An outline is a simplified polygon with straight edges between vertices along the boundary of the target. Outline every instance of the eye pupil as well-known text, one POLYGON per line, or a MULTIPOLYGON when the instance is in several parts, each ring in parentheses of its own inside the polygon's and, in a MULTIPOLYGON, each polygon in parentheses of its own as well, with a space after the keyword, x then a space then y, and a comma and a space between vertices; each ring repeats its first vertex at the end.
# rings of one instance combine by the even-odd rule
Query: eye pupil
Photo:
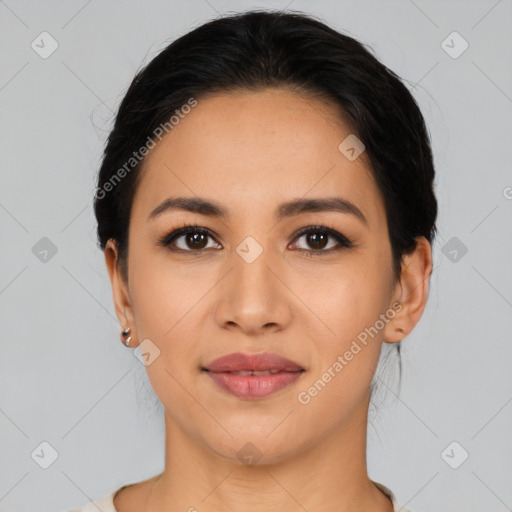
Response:
POLYGON ((319 248, 324 248, 326 244, 328 237, 326 234, 320 233, 313 233, 309 235, 308 236, 308 243, 313 247, 318 249, 319 248))

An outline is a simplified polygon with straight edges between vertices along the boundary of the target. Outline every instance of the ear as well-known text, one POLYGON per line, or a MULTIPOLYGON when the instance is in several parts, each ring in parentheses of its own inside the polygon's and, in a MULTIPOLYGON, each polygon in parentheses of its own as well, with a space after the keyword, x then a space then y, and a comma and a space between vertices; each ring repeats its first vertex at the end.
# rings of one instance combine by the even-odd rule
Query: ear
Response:
POLYGON ((116 241, 113 239, 109 239, 106 244, 104 253, 106 264, 110 279, 115 310, 122 329, 130 327, 131 331, 132 340, 130 344, 131 347, 135 346, 137 338, 135 330, 135 324, 133 310, 130 297, 128 283, 126 283, 122 276, 119 265, 118 256, 119 256, 116 241))
POLYGON ((432 254, 431 245, 425 237, 416 237, 416 247, 412 253, 405 255, 402 260, 402 268, 400 278, 396 285, 392 301, 390 306, 396 313, 393 319, 387 323, 384 332, 384 340, 389 343, 394 343, 400 341, 411 332, 422 316, 428 298, 429 286, 429 280, 432 270, 432 254))

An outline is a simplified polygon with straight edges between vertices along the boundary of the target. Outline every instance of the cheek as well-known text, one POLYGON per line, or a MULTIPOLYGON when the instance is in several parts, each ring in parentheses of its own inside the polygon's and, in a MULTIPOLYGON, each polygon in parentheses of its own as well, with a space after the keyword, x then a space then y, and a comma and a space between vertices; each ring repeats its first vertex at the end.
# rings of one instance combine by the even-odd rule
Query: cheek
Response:
POLYGON ((201 289, 208 284, 203 280, 190 274, 184 265, 171 261, 161 249, 157 251, 142 244, 138 245, 146 249, 134 248, 131 257, 132 272, 130 276, 130 286, 132 303, 138 330, 140 329, 139 336, 154 337, 165 342, 179 326, 179 322, 186 318, 187 313, 205 292, 201 289))
MULTIPOLYGON (((139 269, 134 275, 131 285, 132 299, 138 337, 142 340, 149 339, 156 347, 156 356, 145 368, 152 387, 168 412, 176 415, 176 403, 189 403, 190 398, 185 389, 190 389, 189 379, 193 378, 197 357, 197 344, 201 337, 194 307, 205 292, 194 285, 187 287, 178 274, 158 265, 159 257, 150 262, 140 260, 139 269)), ((190 407, 195 407, 191 402, 190 407)))
MULTIPOLYGON (((317 346, 318 372, 323 372, 337 361, 338 356, 346 354, 347 367, 368 368, 368 374, 364 380, 371 380, 370 370, 377 364, 380 353, 382 338, 382 323, 378 322, 381 314, 385 313, 389 299, 389 270, 384 267, 374 255, 367 254, 359 259, 357 265, 348 265, 343 268, 330 268, 329 279, 324 279, 323 286, 313 286, 309 284, 303 287, 303 293, 308 296, 307 304, 315 314, 309 329, 311 336, 317 346)), ((347 376, 353 372, 344 369, 343 373, 347 376)))
POLYGON ((301 387, 298 402, 309 406, 303 409, 313 422, 315 415, 325 414, 327 408, 334 419, 341 421, 353 412, 369 395, 369 388, 379 359, 382 342, 382 332, 371 330, 383 311, 384 297, 382 285, 378 281, 378 273, 372 274, 365 272, 352 272, 342 278, 332 280, 326 290, 324 295, 315 297, 316 306, 323 323, 318 321, 309 324, 310 342, 315 345, 311 350, 313 360, 310 374, 301 387))
POLYGON ((160 351, 158 365, 147 366, 148 376, 155 379, 169 379, 165 374, 165 369, 176 375, 191 371, 186 362, 196 365, 198 344, 204 337, 200 334, 204 324, 204 319, 197 316, 202 314, 205 302, 204 297, 215 283, 214 279, 203 273, 193 272, 191 267, 171 261, 161 254, 156 255, 149 252, 133 255, 137 265, 130 282, 132 304, 137 328, 137 334, 141 341, 147 338, 154 342, 160 351))
POLYGON ((305 298, 304 302, 330 327, 333 335, 340 336, 350 333, 351 328, 364 328, 369 321, 380 314, 380 310, 385 303, 388 293, 387 281, 384 273, 376 262, 372 262, 366 257, 351 261, 344 265, 336 265, 322 271, 323 275, 317 274, 306 280, 300 276, 297 286, 301 289, 300 294, 305 298))

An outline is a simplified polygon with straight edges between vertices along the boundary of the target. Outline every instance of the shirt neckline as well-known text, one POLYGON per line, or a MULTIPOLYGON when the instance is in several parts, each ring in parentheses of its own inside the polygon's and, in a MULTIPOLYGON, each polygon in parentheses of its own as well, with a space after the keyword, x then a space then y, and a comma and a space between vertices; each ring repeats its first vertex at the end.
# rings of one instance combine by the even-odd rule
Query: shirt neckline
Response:
MULTIPOLYGON (((102 505, 111 509, 106 508, 106 512, 118 512, 113 503, 114 497, 117 493, 124 488, 134 485, 139 482, 134 482, 132 483, 126 484, 113 491, 110 495, 103 497, 105 498, 100 499, 98 505, 102 505)), ((382 484, 378 482, 371 480, 379 489, 383 491, 386 496, 390 498, 393 506, 394 512, 410 512, 409 510, 404 508, 399 505, 395 496, 389 488, 382 484)))

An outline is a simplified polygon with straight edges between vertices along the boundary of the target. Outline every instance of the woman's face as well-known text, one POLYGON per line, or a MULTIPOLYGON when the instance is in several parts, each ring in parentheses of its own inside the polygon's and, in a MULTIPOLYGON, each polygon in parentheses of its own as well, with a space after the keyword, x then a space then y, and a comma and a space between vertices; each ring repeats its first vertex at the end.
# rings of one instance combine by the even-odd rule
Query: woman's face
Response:
POLYGON ((146 353, 148 377, 165 410, 166 420, 176 432, 235 462, 245 450, 258 452, 262 462, 275 462, 307 450, 314 445, 365 425, 370 385, 384 338, 390 341, 397 325, 394 308, 400 285, 393 280, 391 251, 383 202, 363 154, 356 159, 359 148, 351 138, 338 148, 350 134, 332 107, 285 90, 269 89, 256 93, 243 92, 203 98, 148 155, 135 197, 130 221, 126 304, 118 309, 123 326, 131 325, 134 338, 146 353), (217 358, 234 353, 251 354, 273 353, 293 361, 302 370, 269 375, 218 375, 204 370, 217 358), (203 207, 203 213, 173 206, 151 215, 168 198, 213 202, 216 208, 203 207), (188 225, 198 225, 189 233, 171 240, 170 232, 188 225), (314 206, 313 200, 331 200, 331 207, 314 206), (348 246, 336 238, 336 233, 352 242, 348 246), (230 391, 218 382, 229 382, 230 391), (167 247, 160 242, 167 237, 167 247))

